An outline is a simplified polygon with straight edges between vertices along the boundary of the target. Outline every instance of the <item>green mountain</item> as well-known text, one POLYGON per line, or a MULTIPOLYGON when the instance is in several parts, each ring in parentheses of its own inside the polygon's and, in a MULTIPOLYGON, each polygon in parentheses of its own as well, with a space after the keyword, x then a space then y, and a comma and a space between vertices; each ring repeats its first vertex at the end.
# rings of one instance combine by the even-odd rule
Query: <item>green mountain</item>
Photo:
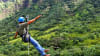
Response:
MULTIPOLYGON (((16 31, 16 27, 18 23, 17 21, 19 16, 26 15, 30 15, 30 20, 37 16, 37 15, 42 14, 43 16, 32 24, 30 26, 30 30, 29 32, 34 39, 38 40, 41 45, 45 48, 49 48, 50 50, 50 52, 47 52, 51 54, 51 56, 100 56, 100 50, 99 52, 100 46, 100 28, 99 30, 100 24, 100 15, 100 5, 99 0, 29 0, 22 0, 24 1, 20 2, 19 3, 19 9, 15 10, 10 16, 0 21, 0 40, 0 56, 28 56, 28 43, 21 42, 23 41, 21 39, 18 35, 17 39, 14 39, 14 34, 16 31)), ((30 52, 29 56, 40 56, 40 55, 36 49, 30 43, 29 54, 30 52)), ((11 1, 15 2, 14 0, 11 1)), ((6 3, 5 1, 4 4, 6 3)), ((17 4, 18 6, 18 3, 16 3, 17 4)))

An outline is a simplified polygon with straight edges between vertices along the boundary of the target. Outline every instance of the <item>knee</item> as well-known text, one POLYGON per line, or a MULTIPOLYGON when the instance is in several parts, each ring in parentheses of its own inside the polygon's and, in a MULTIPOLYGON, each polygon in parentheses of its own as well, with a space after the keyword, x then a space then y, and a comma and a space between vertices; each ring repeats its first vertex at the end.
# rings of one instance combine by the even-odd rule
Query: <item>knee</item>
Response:
POLYGON ((40 44, 35 40, 30 40, 30 41, 34 46, 38 46, 40 44))

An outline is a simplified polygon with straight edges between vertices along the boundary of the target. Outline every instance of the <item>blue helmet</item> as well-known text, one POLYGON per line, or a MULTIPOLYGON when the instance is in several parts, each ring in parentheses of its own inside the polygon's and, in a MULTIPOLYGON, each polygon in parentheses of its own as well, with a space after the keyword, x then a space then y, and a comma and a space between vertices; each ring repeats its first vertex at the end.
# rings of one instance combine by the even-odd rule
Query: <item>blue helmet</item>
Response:
POLYGON ((25 18, 23 17, 19 17, 18 20, 18 22, 24 22, 25 20, 25 18))

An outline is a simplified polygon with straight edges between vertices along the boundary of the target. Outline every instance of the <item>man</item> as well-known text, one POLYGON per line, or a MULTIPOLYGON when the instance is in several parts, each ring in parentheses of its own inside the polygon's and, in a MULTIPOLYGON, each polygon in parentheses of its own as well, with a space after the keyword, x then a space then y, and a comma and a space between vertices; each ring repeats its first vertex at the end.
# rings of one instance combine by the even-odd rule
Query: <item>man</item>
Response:
POLYGON ((23 41, 25 42, 29 42, 33 44, 38 51, 40 52, 41 56, 50 56, 50 54, 46 54, 47 51, 48 53, 49 49, 45 49, 34 39, 29 35, 28 30, 28 25, 35 21, 42 16, 40 15, 38 16, 37 17, 33 19, 28 21, 29 22, 25 22, 25 18, 23 17, 19 17, 18 19, 19 25, 17 26, 17 30, 15 36, 16 39, 17 35, 20 35, 21 36, 23 41))

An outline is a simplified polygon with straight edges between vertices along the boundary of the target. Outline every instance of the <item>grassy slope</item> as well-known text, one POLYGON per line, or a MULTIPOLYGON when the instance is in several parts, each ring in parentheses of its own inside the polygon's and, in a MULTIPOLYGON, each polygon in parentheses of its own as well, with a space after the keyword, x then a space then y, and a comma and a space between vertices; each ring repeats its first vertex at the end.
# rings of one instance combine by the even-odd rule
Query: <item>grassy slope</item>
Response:
MULTIPOLYGON (((76 16, 71 16, 66 14, 65 17, 60 17, 62 18, 59 24, 57 24, 54 26, 50 28, 43 31, 37 30, 30 30, 30 32, 31 36, 35 38, 37 40, 38 40, 41 45, 43 45, 43 47, 48 48, 46 47, 50 48, 51 51, 49 53, 53 54, 51 55, 54 56, 59 55, 59 49, 60 51, 60 56, 64 56, 69 55, 67 56, 71 55, 69 56, 73 55, 72 56, 74 55, 79 56, 77 55, 81 56, 82 55, 91 56, 95 54, 95 55, 97 54, 98 55, 100 51, 97 49, 100 49, 100 41, 99 43, 100 39, 100 33, 99 35, 100 31, 99 29, 100 25, 99 20, 100 17, 96 16, 97 17, 96 20, 97 21, 99 22, 94 22, 96 21, 92 20, 91 23, 84 25, 80 25, 83 23, 87 23, 87 21, 81 21, 76 18, 78 18, 77 14, 76 16), (55 52, 55 48, 56 48, 59 47, 56 51, 55 52), (87 27, 89 30, 91 31, 87 31, 87 27), (96 50, 96 54, 95 52, 96 50)), ((17 56, 25 55, 23 56, 27 55, 28 51, 27 53, 27 43, 24 43, 20 40, 22 39, 18 37, 17 39, 13 39, 14 36, 13 35, 14 31, 13 34, 11 31, 10 34, 2 36, 0 38, 2 40, 0 44, 5 44, 0 46, 1 47, 0 50, 1 54, 0 55, 5 56, 2 54, 6 54, 8 56, 14 55, 16 56, 19 55, 17 56), (9 42, 3 42, 6 41, 9 40, 9 42), (6 38, 7 36, 8 38, 8 39, 6 38)), ((31 44, 30 47, 30 54, 35 56, 39 56, 38 52, 34 48, 31 44)), ((97 15, 99 15, 98 13, 97 15)))

